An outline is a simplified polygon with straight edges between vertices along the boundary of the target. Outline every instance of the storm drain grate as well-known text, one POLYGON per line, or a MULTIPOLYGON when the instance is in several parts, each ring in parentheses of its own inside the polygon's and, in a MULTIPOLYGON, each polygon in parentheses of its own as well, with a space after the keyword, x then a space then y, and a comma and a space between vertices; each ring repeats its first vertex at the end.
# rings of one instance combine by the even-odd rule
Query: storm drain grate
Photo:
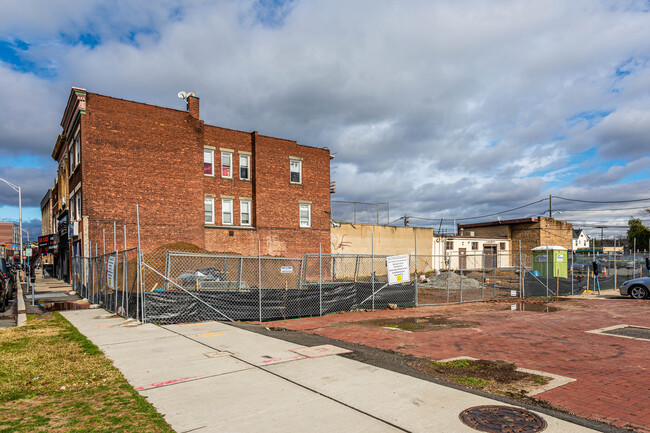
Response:
POLYGON ((612 335, 621 336, 639 339, 650 340, 650 329, 641 327, 629 326, 603 331, 604 334, 608 334, 612 335))
POLYGON ((523 409, 505 406, 487 405, 489 406, 478 406, 467 409, 459 414, 459 417, 462 422, 470 427, 483 432, 498 433, 530 433, 539 432, 545 429, 547 425, 544 419, 533 413, 523 409))

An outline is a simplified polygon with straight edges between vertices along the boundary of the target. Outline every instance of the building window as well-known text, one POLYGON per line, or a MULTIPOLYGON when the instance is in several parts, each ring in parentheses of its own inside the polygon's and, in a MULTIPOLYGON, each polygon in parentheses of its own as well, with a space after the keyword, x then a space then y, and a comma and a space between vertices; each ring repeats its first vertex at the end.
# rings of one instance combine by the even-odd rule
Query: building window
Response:
POLYGON ((80 141, 80 132, 78 131, 76 135, 74 140, 75 156, 75 168, 80 162, 80 158, 81 160, 80 153, 80 146, 81 148, 80 141))
POLYGON ((223 178, 232 178, 232 153, 230 152, 221 152, 221 174, 223 178))
POLYGON ((307 203, 301 203, 299 207, 300 219, 300 227, 311 227, 311 204, 307 203))
POLYGON ((75 166, 74 159, 74 148, 72 145, 69 150, 69 176, 72 176, 73 171, 75 166))
POLYGON ((471 242, 471 249, 474 250, 478 250, 478 242, 471 242))
POLYGON ((251 207, 251 201, 245 200, 241 200, 240 203, 240 225, 244 226, 248 226, 251 225, 250 215, 251 207))
POLYGON ((205 197, 204 200, 204 208, 205 220, 205 224, 213 224, 215 223, 214 218, 214 198, 210 197, 205 197))
POLYGON ((233 225, 233 199, 222 199, 222 225, 233 225))
POLYGON ((70 198, 69 203, 69 217, 71 221, 74 221, 75 219, 75 204, 76 202, 73 195, 73 197, 70 198))
POLYGON ((446 241, 446 246, 444 247, 448 250, 453 250, 454 248, 454 242, 452 241, 446 241))
POLYGON ((81 198, 81 192, 77 192, 75 196, 76 201, 75 210, 76 214, 75 216, 75 220, 80 220, 82 215, 81 198))
POLYGON ((250 180, 250 155, 240 155, 239 157, 240 169, 239 168, 240 174, 240 179, 243 180, 250 180))
POLYGON ((214 150, 208 149, 204 149, 204 175, 207 176, 214 176, 214 150))
POLYGON ((302 182, 302 160, 290 159, 290 183, 301 184, 302 182))
POLYGON ((504 242, 500 242, 500 250, 506 250, 506 243, 504 242))

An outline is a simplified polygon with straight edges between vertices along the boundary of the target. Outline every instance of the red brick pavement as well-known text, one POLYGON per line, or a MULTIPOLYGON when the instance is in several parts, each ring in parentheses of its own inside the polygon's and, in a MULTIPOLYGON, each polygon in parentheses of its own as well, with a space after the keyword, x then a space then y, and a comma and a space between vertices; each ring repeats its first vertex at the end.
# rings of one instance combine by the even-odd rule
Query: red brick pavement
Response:
POLYGON ((621 427, 635 428, 642 432, 650 432, 650 342, 607 335, 587 333, 585 331, 623 324, 650 327, 650 301, 636 301, 628 299, 600 299, 594 300, 573 299, 547 304, 559 307, 560 311, 549 313, 506 310, 508 304, 482 303, 416 308, 396 311, 358 312, 284 321, 264 322, 265 325, 321 335, 335 339, 435 359, 463 356, 512 362, 517 366, 567 376, 578 380, 535 396, 558 407, 582 417, 593 419, 621 427), (478 322, 475 328, 457 328, 425 332, 402 332, 355 322, 382 318, 421 317, 442 315, 448 318, 478 322))

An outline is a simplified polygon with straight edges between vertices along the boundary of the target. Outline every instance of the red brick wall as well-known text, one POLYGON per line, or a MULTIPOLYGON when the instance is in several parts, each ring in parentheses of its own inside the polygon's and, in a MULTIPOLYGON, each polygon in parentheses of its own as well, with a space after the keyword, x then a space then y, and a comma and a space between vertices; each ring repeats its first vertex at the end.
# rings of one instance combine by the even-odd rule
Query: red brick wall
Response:
MULTIPOLYGON (((101 252, 102 229, 106 229, 106 251, 113 250, 113 222, 100 220, 123 220, 127 222, 128 247, 136 246, 136 203, 140 208, 141 237, 143 249, 149 249, 170 242, 183 240, 203 247, 203 206, 202 163, 202 147, 199 140, 199 122, 186 112, 87 93, 87 113, 81 117, 82 149, 82 213, 89 216, 89 238, 93 243, 99 243, 101 252)), ((118 235, 118 248, 123 246, 123 236, 118 235)), ((117 222, 121 234, 124 222, 117 222)))
POLYGON ((329 150, 299 145, 292 141, 207 126, 204 143, 215 147, 215 164, 220 165, 220 148, 233 149, 233 179, 221 179, 217 169, 217 177, 205 177, 206 194, 215 194, 215 219, 218 225, 221 219, 221 195, 233 196, 233 214, 235 225, 239 223, 239 197, 249 197, 253 198, 251 223, 255 230, 232 228, 206 228, 206 248, 210 250, 256 255, 258 251, 258 240, 261 240, 261 251, 263 255, 274 255, 293 256, 317 252, 321 243, 324 253, 329 253, 329 211, 330 207, 329 182, 329 150), (239 180, 239 159, 237 151, 252 152, 252 181, 239 180), (290 184, 289 156, 302 157, 302 185, 290 184), (312 202, 311 228, 299 228, 299 200, 312 202))
POLYGON ((140 205, 141 234, 143 249, 150 249, 166 243, 181 241, 190 242, 208 250, 256 255, 260 239, 263 254, 292 256, 316 252, 321 243, 324 253, 329 252, 329 151, 300 145, 290 141, 205 125, 187 112, 87 93, 87 112, 81 116, 82 154, 82 214, 89 216, 89 239, 102 250, 102 229, 106 229, 106 251, 113 251, 113 219, 118 219, 117 246, 123 248, 123 224, 127 223, 128 247, 136 246, 136 202, 140 205), (206 194, 215 195, 215 223, 221 224, 221 195, 233 196, 234 227, 206 227, 204 223, 204 198, 206 194), (251 229, 239 229, 239 197, 252 197, 251 229), (233 149, 233 179, 223 179, 220 175, 220 148, 233 149), (289 156, 303 157, 303 185, 289 183, 289 156), (299 200, 312 201, 312 228, 299 228, 299 200), (203 175, 203 146, 215 147, 215 177, 203 175), (251 152, 251 181, 239 180, 239 151, 251 152))

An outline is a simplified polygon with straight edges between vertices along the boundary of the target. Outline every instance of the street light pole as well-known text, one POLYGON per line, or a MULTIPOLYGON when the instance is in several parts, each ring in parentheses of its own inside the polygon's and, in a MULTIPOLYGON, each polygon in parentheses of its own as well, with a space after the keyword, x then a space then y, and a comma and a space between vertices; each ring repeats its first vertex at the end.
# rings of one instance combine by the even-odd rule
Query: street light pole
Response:
POLYGON ((9 186, 17 192, 19 196, 19 225, 20 231, 19 235, 20 241, 20 264, 21 274, 23 271, 23 250, 22 252, 23 245, 22 230, 23 232, 22 225, 22 200, 21 187, 14 184, 4 179, 0 178, 0 180, 9 186))

